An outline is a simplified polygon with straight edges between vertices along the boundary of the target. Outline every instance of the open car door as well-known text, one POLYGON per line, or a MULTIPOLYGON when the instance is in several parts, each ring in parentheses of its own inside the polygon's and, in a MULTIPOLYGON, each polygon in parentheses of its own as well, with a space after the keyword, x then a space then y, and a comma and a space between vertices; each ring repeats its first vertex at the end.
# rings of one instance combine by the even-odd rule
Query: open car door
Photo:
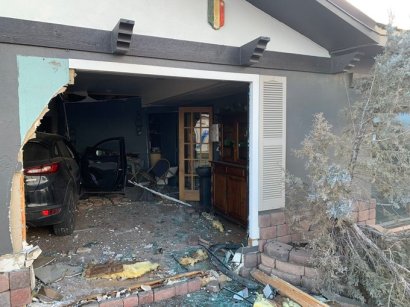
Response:
POLYGON ((92 147, 87 148, 82 158, 81 169, 83 182, 83 186, 86 192, 113 192, 123 190, 125 186, 126 174, 126 164, 125 143, 123 137, 116 137, 103 140, 92 147))

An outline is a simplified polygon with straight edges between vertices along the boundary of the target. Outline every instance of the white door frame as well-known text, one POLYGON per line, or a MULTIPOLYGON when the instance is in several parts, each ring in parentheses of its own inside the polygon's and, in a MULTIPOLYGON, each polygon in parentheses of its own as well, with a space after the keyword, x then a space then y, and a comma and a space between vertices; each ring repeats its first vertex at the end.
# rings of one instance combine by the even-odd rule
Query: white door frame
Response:
POLYGON ((259 224, 258 220, 259 202, 259 163, 260 159, 259 154, 259 131, 260 85, 260 78, 258 74, 249 74, 225 72, 191 69, 146 65, 124 63, 86 60, 78 59, 69 59, 69 68, 80 71, 107 72, 120 73, 145 76, 161 76, 187 78, 229 81, 249 82, 249 177, 248 181, 249 195, 249 213, 248 222, 250 245, 257 245, 259 237, 259 224))

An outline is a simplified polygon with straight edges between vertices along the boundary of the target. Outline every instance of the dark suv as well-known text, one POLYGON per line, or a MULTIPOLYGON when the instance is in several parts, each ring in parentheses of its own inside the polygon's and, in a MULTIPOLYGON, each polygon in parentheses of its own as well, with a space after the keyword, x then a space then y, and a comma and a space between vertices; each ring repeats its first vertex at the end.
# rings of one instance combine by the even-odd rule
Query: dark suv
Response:
POLYGON ((75 224, 75 209, 79 198, 80 186, 80 175, 79 160, 75 151, 69 142, 64 137, 56 135, 43 133, 37 133, 35 138, 28 141, 23 148, 23 159, 25 187, 26 217, 27 224, 33 226, 43 226, 52 225, 55 234, 60 236, 72 234, 75 224))

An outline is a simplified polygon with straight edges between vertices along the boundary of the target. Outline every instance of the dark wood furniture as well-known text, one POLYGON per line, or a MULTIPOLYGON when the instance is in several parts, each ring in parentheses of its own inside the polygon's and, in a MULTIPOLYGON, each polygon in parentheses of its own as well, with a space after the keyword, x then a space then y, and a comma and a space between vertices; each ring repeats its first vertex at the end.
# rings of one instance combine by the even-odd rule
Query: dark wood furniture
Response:
POLYGON ((247 115, 244 113, 234 113, 227 116, 221 116, 222 123, 220 126, 220 161, 212 161, 212 199, 213 209, 218 213, 242 225, 247 226, 248 214, 248 176, 247 172, 248 150, 248 130, 247 115))
POLYGON ((213 208, 217 213, 221 214, 227 218, 237 222, 247 227, 248 211, 248 206, 247 169, 246 165, 232 163, 221 161, 211 161, 212 169, 212 178, 213 184, 212 197, 213 208))
POLYGON ((221 127, 220 132, 221 137, 220 144, 221 160, 234 163, 246 164, 248 159, 248 126, 247 115, 243 113, 234 113, 231 115, 222 117, 223 123, 219 126, 221 127))

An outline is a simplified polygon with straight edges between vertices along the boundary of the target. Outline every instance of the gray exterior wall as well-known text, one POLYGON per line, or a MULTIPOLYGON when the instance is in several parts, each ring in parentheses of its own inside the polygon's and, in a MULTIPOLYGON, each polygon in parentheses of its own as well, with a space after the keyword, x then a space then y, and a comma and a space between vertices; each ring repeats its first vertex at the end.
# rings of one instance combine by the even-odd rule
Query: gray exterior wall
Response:
POLYGON ((18 102, 17 61, 15 51, 5 47, 4 45, 0 45, 0 90, 1 94, 0 99, 1 103, 0 122, 0 142, 1 146, 0 159, 1 170, 0 175, 0 254, 10 253, 12 249, 9 225, 9 210, 11 186, 11 181, 14 171, 20 167, 17 163, 17 154, 20 148, 19 115, 18 102))
POLYGON ((345 74, 329 75, 324 75, 305 73, 292 73, 287 74, 287 111, 286 166, 288 171, 293 174, 302 178, 306 177, 306 172, 304 166, 304 161, 295 157, 294 150, 299 149, 304 138, 310 131, 313 123, 313 115, 317 113, 323 113, 325 117, 333 126, 336 132, 341 130, 344 124, 342 110, 348 106, 348 102, 347 93, 352 96, 351 90, 346 91, 344 79, 345 74))
POLYGON ((17 156, 20 146, 17 72, 16 55, 63 58, 73 58, 103 61, 131 63, 195 69, 283 76, 287 76, 287 168, 297 175, 303 176, 303 162, 296 159, 292 154, 292 150, 299 147, 301 142, 311 126, 313 113, 323 112, 336 127, 338 126, 338 111, 346 105, 347 99, 342 75, 321 74, 256 68, 166 60, 154 59, 131 56, 118 56, 107 54, 65 50, 9 44, 0 44, 0 87, 2 112, 0 114, 0 139, 2 146, 0 160, 2 167, 0 178, 0 254, 12 252, 9 230, 9 212, 11 177, 14 171, 21 168, 17 163, 17 156))

